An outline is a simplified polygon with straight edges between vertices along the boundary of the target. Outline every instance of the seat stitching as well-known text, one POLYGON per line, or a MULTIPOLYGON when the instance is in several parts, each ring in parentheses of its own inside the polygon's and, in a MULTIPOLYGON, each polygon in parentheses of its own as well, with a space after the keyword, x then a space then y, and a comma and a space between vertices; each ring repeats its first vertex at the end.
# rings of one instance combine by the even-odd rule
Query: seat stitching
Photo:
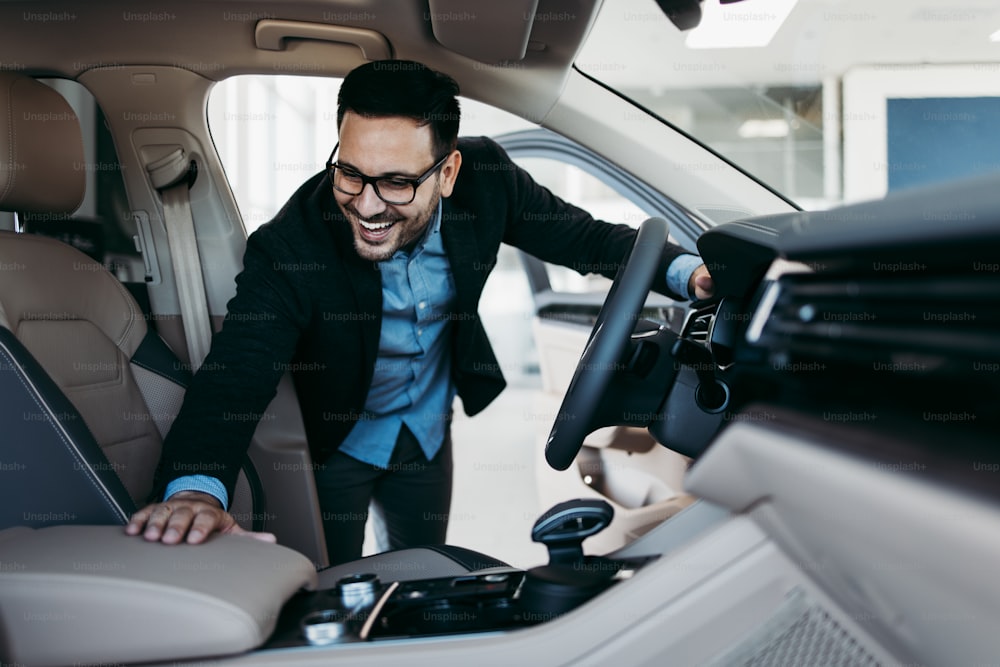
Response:
POLYGON ((136 323, 136 311, 133 305, 133 301, 131 296, 119 280, 108 274, 108 277, 113 280, 119 291, 125 298, 125 302, 129 310, 129 315, 126 327, 116 344, 121 349, 136 323))
MULTIPOLYGON (((7 107, 6 112, 8 136, 8 153, 7 162, 12 165, 16 151, 15 148, 15 135, 13 130, 14 124, 13 120, 14 116, 13 111, 13 95, 12 91, 16 81, 15 79, 8 87, 7 96, 7 107)), ((17 177, 18 169, 9 169, 10 179, 0 195, 0 200, 5 198, 13 188, 17 177)))

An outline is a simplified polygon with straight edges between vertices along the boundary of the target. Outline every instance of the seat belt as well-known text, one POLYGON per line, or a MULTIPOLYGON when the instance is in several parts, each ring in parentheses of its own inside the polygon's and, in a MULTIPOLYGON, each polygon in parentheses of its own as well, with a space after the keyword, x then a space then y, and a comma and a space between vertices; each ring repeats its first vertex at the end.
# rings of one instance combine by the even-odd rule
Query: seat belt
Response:
POLYGON ((200 367, 209 351, 212 334, 202 269, 191 209, 189 192, 197 173, 196 162, 186 160, 183 148, 177 147, 165 156, 149 163, 146 167, 154 187, 160 195, 182 321, 192 372, 200 367))

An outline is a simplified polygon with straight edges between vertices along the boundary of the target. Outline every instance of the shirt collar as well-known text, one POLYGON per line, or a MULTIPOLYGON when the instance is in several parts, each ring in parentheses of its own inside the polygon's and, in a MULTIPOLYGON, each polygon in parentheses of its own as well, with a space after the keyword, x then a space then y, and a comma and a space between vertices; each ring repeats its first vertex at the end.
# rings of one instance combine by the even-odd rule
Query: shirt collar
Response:
POLYGON ((391 259, 396 259, 416 255, 427 243, 432 236, 440 232, 442 216, 442 204, 443 198, 439 198, 438 205, 423 234, 415 245, 412 253, 407 253, 402 249, 396 251, 391 259))

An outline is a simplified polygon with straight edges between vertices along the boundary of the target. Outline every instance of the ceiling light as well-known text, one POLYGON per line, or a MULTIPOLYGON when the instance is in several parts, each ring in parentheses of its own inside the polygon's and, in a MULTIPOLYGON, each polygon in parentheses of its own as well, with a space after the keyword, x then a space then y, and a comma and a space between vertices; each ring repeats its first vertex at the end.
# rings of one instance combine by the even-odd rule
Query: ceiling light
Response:
POLYGON ((703 15, 700 25, 689 32, 686 41, 687 47, 695 49, 763 47, 770 42, 794 7, 798 0, 768 0, 764 2, 757 0, 745 0, 741 2, 721 4, 718 0, 710 0, 703 5, 703 15))
POLYGON ((1000 42, 1000 30, 997 30, 990 35, 989 38, 991 42, 1000 42))
POLYGON ((778 138, 785 137, 789 134, 790 128, 789 123, 783 119, 749 119, 742 123, 737 131, 739 136, 744 139, 765 138, 778 138))

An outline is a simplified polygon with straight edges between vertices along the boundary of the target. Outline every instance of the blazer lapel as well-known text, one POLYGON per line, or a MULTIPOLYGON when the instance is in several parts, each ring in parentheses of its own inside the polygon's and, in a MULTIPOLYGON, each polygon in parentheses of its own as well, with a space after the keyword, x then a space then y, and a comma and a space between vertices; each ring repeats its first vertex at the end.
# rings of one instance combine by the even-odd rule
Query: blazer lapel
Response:
POLYGON ((489 273, 489 267, 479 266, 483 263, 480 256, 478 240, 475 233, 473 215, 463 209, 457 209, 449 198, 443 199, 441 227, 443 242, 455 281, 458 312, 471 312, 475 311, 485 274, 489 273))
POLYGON ((355 323, 361 328, 364 359, 364 368, 370 373, 373 368, 377 357, 382 315, 382 302, 381 275, 377 264, 359 256, 354 248, 353 233, 348 222, 338 210, 329 217, 330 230, 333 235, 337 251, 343 263, 345 271, 355 302, 355 312, 359 315, 355 323))

